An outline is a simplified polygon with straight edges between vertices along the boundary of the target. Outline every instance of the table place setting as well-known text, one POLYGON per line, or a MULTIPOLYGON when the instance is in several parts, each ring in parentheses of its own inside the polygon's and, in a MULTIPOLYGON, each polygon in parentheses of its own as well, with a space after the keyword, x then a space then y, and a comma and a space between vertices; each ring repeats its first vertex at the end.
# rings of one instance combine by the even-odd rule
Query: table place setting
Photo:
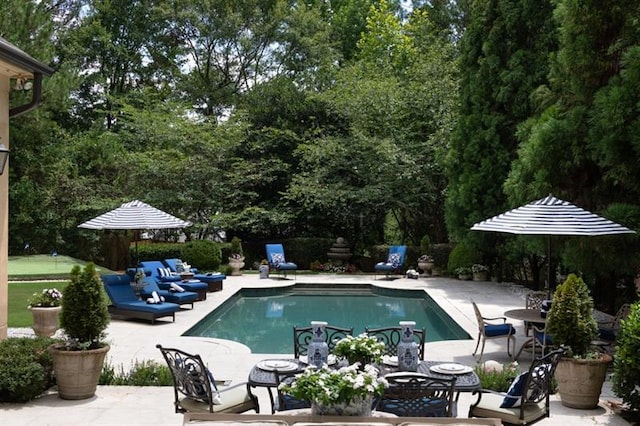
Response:
POLYGON ((382 363, 389 366, 393 367, 397 367, 398 365, 398 358, 399 357, 395 356, 384 355, 382 358, 382 363))
POLYGON ((473 368, 468 366, 456 363, 445 363, 434 365, 430 367, 430 371, 441 374, 447 374, 451 375, 466 374, 472 372, 473 368))
POLYGON ((300 369, 297 363, 291 361, 281 360, 264 360, 257 363, 256 366, 262 370, 267 371, 290 372, 300 369))

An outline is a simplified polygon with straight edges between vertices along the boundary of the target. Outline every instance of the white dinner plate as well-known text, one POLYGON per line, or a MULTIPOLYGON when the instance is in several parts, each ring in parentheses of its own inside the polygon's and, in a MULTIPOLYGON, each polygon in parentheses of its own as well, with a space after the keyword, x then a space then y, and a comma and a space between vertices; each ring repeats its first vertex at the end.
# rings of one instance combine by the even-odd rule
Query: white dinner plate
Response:
MULTIPOLYGON (((331 354, 329 354, 328 356, 328 360, 327 364, 330 365, 328 366, 336 364, 337 360, 337 358, 335 355, 331 354)), ((299 358, 300 361, 306 364, 308 364, 308 357, 305 355, 301 355, 299 358)))
POLYGON ((382 357, 382 362, 387 365, 392 366, 398 366, 398 357, 396 356, 388 356, 386 355, 382 357))
POLYGON ((287 372, 294 371, 298 369, 298 364, 294 362, 282 360, 264 360, 257 363, 258 368, 267 371, 274 371, 287 372))
POLYGON ((431 371, 442 374, 465 374, 473 371, 472 367, 466 366, 461 364, 451 363, 447 363, 443 364, 440 364, 429 367, 431 371))

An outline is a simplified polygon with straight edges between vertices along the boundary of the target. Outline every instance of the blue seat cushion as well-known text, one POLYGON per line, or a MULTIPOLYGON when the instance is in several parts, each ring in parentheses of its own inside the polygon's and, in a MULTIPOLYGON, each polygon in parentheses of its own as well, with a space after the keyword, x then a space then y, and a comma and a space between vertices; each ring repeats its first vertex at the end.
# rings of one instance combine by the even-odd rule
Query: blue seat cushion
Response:
POLYGON ((499 408, 508 408, 519 407, 521 403, 521 399, 527 379, 529 372, 524 372, 519 375, 512 383, 510 387, 507 392, 508 397, 505 397, 499 408))
POLYGON ((201 281, 206 283, 212 281, 217 281, 224 280, 226 279, 226 275, 218 273, 209 273, 205 274, 196 274, 194 275, 194 279, 201 281))
POLYGON ((377 270, 384 271, 393 271, 397 269, 393 264, 384 262, 380 262, 375 265, 375 269, 377 270))
POLYGON ((295 263, 291 262, 281 262, 283 263, 279 263, 274 267, 278 270, 295 270, 297 269, 297 265, 295 263))
POLYGON ((147 286, 141 290, 141 297, 144 299, 151 297, 151 292, 156 291, 159 296, 163 296, 166 302, 181 304, 191 303, 198 300, 198 294, 194 292, 170 292, 172 291, 158 289, 156 290, 151 286, 147 286))
POLYGON ((543 343, 546 345, 552 345, 552 340, 553 340, 551 335, 545 335, 544 332, 536 331, 535 333, 535 337, 538 342, 543 343))
POLYGON ((601 328, 599 330, 599 338, 610 341, 616 340, 616 335, 613 329, 601 328))
POLYGON ((485 329, 485 335, 489 337, 507 335, 511 334, 515 334, 515 330, 509 322, 504 324, 492 325, 493 324, 485 325, 484 331, 485 329))
POLYGON ((115 307, 120 309, 131 310, 154 313, 171 313, 180 310, 179 306, 174 303, 167 303, 167 302, 156 304, 149 304, 144 301, 137 301, 133 302, 119 303, 114 303, 115 307))
MULTIPOLYGON (((196 292, 206 290, 208 289, 208 285, 200 281, 183 281, 179 282, 179 286, 183 288, 185 291, 192 292, 196 292)), ((163 290, 169 290, 171 283, 169 282, 157 282, 158 286, 163 290)))

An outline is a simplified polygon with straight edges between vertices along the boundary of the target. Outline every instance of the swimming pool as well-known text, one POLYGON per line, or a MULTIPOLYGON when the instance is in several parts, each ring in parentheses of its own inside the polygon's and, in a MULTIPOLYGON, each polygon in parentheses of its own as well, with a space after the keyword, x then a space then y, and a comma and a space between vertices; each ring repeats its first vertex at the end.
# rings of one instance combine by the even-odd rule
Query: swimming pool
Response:
POLYGON ((366 284, 333 285, 321 284, 296 284, 287 288, 243 288, 182 335, 210 337, 232 340, 245 344, 255 353, 274 354, 293 354, 293 326, 308 326, 312 320, 325 321, 334 326, 345 327, 354 327, 354 334, 360 334, 367 326, 372 328, 394 326, 405 320, 416 321, 416 328, 426 327, 426 341, 458 340, 471 338, 464 330, 422 290, 407 290, 382 288, 366 284))

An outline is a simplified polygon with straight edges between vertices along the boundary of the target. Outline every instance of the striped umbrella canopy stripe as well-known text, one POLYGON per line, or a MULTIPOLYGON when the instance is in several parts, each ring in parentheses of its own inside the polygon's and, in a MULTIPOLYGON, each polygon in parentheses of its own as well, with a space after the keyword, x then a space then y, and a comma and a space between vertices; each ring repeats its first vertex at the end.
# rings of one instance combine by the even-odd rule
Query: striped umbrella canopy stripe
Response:
POLYGON ((549 195, 544 198, 493 217, 473 225, 471 230, 490 231, 526 235, 594 236, 636 233, 635 231, 576 206, 568 202, 549 195))
POLYGON ((121 230, 141 230, 164 229, 172 229, 183 228, 191 225, 191 222, 185 221, 145 203, 138 200, 134 200, 123 204, 117 208, 79 225, 80 228, 100 230, 108 229, 121 230))

